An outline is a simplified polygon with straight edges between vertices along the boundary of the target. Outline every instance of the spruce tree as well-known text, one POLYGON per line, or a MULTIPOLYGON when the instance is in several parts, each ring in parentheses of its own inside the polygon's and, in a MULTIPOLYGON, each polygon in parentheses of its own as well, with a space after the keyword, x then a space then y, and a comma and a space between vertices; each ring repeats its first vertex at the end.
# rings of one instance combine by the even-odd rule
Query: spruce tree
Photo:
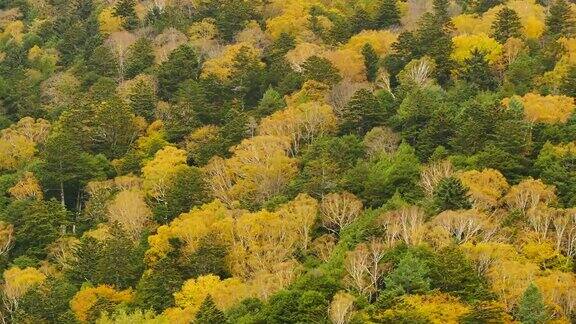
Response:
POLYGON ((503 4, 505 2, 502 0, 478 0, 474 7, 474 12, 478 14, 481 14, 496 6, 503 4))
POLYGON ((126 75, 128 78, 132 78, 137 75, 144 72, 147 69, 154 65, 155 56, 153 47, 150 40, 144 37, 139 39, 130 47, 127 58, 127 62, 126 75))
POLYGON ((573 34, 574 30, 574 18, 569 4, 564 0, 556 0, 551 6, 548 15, 546 19, 546 34, 552 38, 565 37, 569 37, 573 34))
POLYGON ((122 25, 125 29, 130 30, 137 29, 139 22, 138 18, 136 14, 135 6, 136 4, 135 0, 120 0, 116 5, 114 9, 114 14, 117 16, 122 18, 122 25))
POLYGON ((434 192, 434 204, 437 212, 448 210, 470 209, 472 206, 469 200, 468 190, 464 187, 460 180, 454 177, 450 177, 442 180, 440 182, 437 186, 434 192))
POLYGON ((560 88, 561 93, 567 96, 574 97, 576 97, 576 66, 571 66, 568 70, 567 74, 566 75, 562 81, 560 88))
POLYGON ((377 28, 383 29, 398 25, 401 23, 400 18, 400 14, 399 10, 397 6, 397 0, 384 0, 381 5, 379 9, 377 20, 377 28))
POLYGON ((494 90, 498 85, 498 81, 487 60, 484 53, 478 50, 474 50, 471 57, 466 59, 464 62, 464 67, 462 73, 462 79, 468 82, 472 85, 483 91, 490 90, 494 90))
POLYGON ((522 26, 520 19, 517 13, 513 10, 506 7, 499 11, 495 20, 492 25, 492 37, 496 39, 499 43, 504 44, 508 39, 513 37, 517 38, 521 36, 521 32, 522 26))
POLYGON ((145 118, 149 121, 153 119, 156 106, 157 99, 154 90, 146 81, 140 80, 134 86, 131 90, 128 97, 130 102, 130 107, 134 113, 145 118))
POLYGON ((185 44, 179 47, 170 53, 168 60, 162 63, 157 69, 158 89, 159 89, 158 94, 161 99, 166 100, 172 99, 181 82, 182 82, 188 79, 197 79, 199 72, 200 60, 198 55, 194 49, 190 46, 185 44))
POLYGON ((343 112, 342 120, 342 132, 356 134, 362 136, 374 127, 382 124, 385 119, 385 112, 382 108, 377 98, 368 90, 364 89, 359 89, 354 95, 343 112))
POLYGON ((314 55, 309 58, 304 62, 303 67, 303 71, 304 77, 308 80, 313 80, 324 83, 328 85, 334 85, 341 81, 342 78, 339 74, 337 69, 328 59, 314 55))
POLYGON ((378 72, 379 66, 378 68, 379 59, 378 55, 375 51, 373 47, 370 43, 366 43, 362 49, 362 53, 364 60, 364 64, 366 71, 366 76, 368 81, 373 82, 376 78, 378 72))
POLYGON ((196 320, 195 318, 194 324, 223 324, 227 323, 226 317, 222 311, 218 309, 210 295, 208 295, 204 300, 199 309, 196 315, 196 320))
POLYGON ((449 4, 449 0, 433 0, 433 10, 436 21, 442 24, 446 24, 450 22, 449 4))
POLYGON ((525 291, 519 303, 518 308, 518 319, 524 324, 543 324, 550 320, 550 314, 544 302, 543 297, 537 286, 532 283, 528 287, 525 291))

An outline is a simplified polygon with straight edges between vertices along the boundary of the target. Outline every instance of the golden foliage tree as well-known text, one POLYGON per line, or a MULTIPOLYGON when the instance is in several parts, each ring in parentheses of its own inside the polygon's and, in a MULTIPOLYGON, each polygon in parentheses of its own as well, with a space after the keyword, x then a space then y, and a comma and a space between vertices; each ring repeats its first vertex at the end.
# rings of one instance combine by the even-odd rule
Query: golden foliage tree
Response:
POLYGON ((505 177, 497 170, 491 169, 485 169, 481 171, 474 170, 461 172, 457 173, 457 176, 460 180, 469 190, 470 197, 475 207, 484 210, 489 210, 497 207, 502 196, 508 191, 509 187, 505 177))
POLYGON ((117 291, 113 287, 106 285, 101 285, 96 287, 89 287, 82 289, 76 293, 70 302, 70 306, 77 320, 83 323, 87 323, 95 320, 100 316, 101 312, 105 311, 109 312, 113 310, 111 307, 123 303, 131 301, 133 299, 134 295, 130 289, 121 291, 117 291))
POLYGON ((138 240, 142 231, 150 220, 152 213, 148 207, 142 193, 135 190, 124 190, 117 194, 113 201, 108 204, 108 218, 111 223, 117 222, 130 237, 135 240, 138 240))

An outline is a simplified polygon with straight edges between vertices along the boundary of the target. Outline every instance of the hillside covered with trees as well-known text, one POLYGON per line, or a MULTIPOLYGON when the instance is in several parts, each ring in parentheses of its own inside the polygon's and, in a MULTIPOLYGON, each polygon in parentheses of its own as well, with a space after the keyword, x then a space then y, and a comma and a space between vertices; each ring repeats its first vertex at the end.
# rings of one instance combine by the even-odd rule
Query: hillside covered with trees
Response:
POLYGON ((377 323, 576 323, 576 3, 563 0, 1 0, 0 11, 0 323, 150 323, 247 324, 322 323, 344 324, 377 323))

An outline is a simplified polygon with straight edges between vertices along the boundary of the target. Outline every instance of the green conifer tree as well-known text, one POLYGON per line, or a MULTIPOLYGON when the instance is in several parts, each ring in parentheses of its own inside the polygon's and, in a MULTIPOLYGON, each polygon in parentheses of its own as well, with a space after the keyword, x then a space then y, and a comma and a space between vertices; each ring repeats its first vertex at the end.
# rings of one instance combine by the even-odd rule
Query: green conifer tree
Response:
POLYGON ((451 177, 441 180, 437 186, 434 192, 434 204, 438 213, 446 210, 451 210, 468 209, 472 207, 470 202, 467 188, 464 187, 460 180, 454 177, 451 177))
POLYGON ((397 4, 397 0, 384 0, 380 6, 378 13, 377 23, 377 27, 381 29, 389 28, 390 27, 400 25, 401 21, 400 20, 400 13, 397 4))
POLYGON ((495 20, 492 25, 492 36, 499 42, 503 44, 510 38, 515 37, 517 38, 521 36, 522 25, 519 17, 517 13, 513 10, 509 8, 505 7, 499 11, 495 20))
POLYGON ((204 300, 199 309, 196 315, 196 320, 195 318, 194 324, 226 324, 227 320, 225 315, 222 311, 218 309, 210 295, 208 295, 204 300))
POLYGON ((362 49, 362 53, 364 60, 364 64, 366 72, 366 76, 368 81, 373 82, 375 81, 379 68, 379 58, 373 47, 370 43, 366 43, 362 49))
POLYGON ((547 322, 551 318, 550 313, 545 304, 541 293, 536 285, 532 283, 528 287, 525 291, 519 303, 518 307, 518 311, 517 315, 519 320, 524 324, 543 324, 547 322))
POLYGON ((574 18, 569 4, 564 0, 556 0, 551 6, 549 10, 548 16, 546 18, 546 34, 552 38, 565 37, 570 37, 574 32, 574 18))

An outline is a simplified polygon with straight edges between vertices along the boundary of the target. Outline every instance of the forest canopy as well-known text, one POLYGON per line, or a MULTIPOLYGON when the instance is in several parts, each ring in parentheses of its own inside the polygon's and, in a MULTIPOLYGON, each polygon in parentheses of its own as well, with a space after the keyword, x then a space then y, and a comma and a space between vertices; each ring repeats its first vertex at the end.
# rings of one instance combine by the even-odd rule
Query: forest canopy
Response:
POLYGON ((0 298, 1 323, 198 323, 335 323, 576 323, 576 2, 567 0, 0 0, 0 298))

